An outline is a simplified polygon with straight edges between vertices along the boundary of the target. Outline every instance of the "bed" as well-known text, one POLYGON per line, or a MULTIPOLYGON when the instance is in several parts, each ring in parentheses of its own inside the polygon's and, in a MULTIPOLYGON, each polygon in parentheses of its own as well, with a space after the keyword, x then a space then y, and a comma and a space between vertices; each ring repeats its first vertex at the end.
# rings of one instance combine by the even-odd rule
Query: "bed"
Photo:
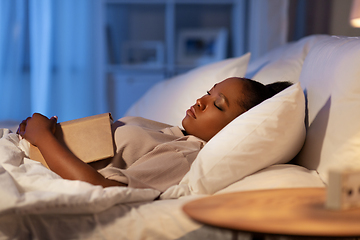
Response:
POLYGON ((250 239, 252 234, 207 226, 192 220, 181 209, 185 203, 209 195, 240 191, 277 188, 326 187, 329 168, 360 167, 360 143, 360 80, 360 38, 319 35, 313 35, 277 48, 255 61, 251 61, 251 52, 245 55, 204 66, 157 84, 132 106, 126 115, 136 115, 178 126, 186 109, 194 103, 195 99, 204 94, 215 83, 231 76, 245 76, 267 84, 276 81, 290 81, 295 84, 235 119, 206 144, 181 182, 162 193, 152 189, 134 189, 121 187, 103 188, 78 181, 65 180, 36 162, 27 157, 28 145, 10 130, 16 129, 13 123, 2 123, 0 133, 0 196, 0 239, 194 239, 250 239))

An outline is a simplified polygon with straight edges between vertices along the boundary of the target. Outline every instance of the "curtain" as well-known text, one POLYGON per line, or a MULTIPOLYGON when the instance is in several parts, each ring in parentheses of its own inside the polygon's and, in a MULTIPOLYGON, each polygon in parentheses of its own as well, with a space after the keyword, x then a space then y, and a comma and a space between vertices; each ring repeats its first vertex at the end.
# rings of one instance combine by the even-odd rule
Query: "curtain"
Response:
MULTIPOLYGON (((342 0, 341 1, 315 0, 291 0, 289 6, 289 41, 295 41, 307 36, 314 34, 328 34, 332 35, 331 30, 332 22, 334 22, 334 19, 332 19, 332 14, 333 10, 338 7, 334 4, 338 1, 341 6, 350 6, 351 0, 346 1, 342 0)), ((346 30, 346 27, 342 28, 346 30)))
POLYGON ((286 43, 288 39, 289 19, 289 0, 235 0, 236 4, 233 10, 233 41, 239 43, 234 50, 236 56, 240 56, 245 53, 251 52, 251 61, 255 60, 269 51, 286 43))
POLYGON ((249 20, 248 27, 249 28, 248 35, 248 50, 252 55, 251 57, 253 60, 261 56, 272 49, 273 49, 286 43, 288 38, 288 18, 289 0, 250 0, 248 10, 249 15, 248 20, 249 20))
POLYGON ((102 81, 102 58, 101 20, 101 1, 94 0, 0 0, 0 87, 1 91, 0 100, 0 120, 8 119, 21 120, 35 112, 39 112, 49 117, 55 115, 59 116, 59 121, 64 121, 100 113, 106 111, 105 96, 105 87, 102 81))
POLYGON ((28 30, 24 24, 27 20, 26 9, 26 1, 14 1, 6 0, 4 1, 0 1, 0 92, 0 113, 1 119, 8 118, 12 119, 14 118, 18 119, 24 117, 30 113, 28 110, 30 106, 29 74, 28 55, 24 54, 28 45, 25 40, 25 35, 28 30), (20 112, 24 111, 24 115, 20 112))

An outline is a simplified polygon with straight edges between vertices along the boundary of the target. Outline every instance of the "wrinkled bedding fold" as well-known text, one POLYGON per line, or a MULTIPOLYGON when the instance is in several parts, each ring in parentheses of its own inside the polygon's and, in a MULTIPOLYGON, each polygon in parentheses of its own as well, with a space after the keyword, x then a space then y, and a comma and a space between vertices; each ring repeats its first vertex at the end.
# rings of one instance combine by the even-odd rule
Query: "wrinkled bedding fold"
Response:
POLYGON ((13 133, 7 129, 0 129, 0 196, 0 214, 10 213, 25 214, 56 213, 70 214, 81 213, 93 213, 102 211, 111 207, 117 204, 148 201, 152 201, 160 195, 159 191, 152 189, 138 189, 123 187, 116 187, 104 188, 100 186, 94 186, 85 182, 68 180, 63 179, 59 176, 39 163, 27 158, 20 140, 17 134, 13 133))

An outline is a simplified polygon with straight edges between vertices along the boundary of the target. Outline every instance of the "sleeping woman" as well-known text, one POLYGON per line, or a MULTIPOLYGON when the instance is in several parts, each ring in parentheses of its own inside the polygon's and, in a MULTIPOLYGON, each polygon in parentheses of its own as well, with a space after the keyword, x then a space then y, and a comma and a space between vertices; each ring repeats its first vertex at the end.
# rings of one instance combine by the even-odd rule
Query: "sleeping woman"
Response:
POLYGON ((20 123, 17 133, 34 145, 38 147, 50 169, 65 179, 85 181, 94 185, 100 185, 104 187, 115 186, 126 186, 136 188, 153 188, 162 192, 171 186, 178 184, 183 177, 189 170, 192 163, 203 146, 217 133, 235 118, 265 100, 269 98, 291 85, 289 82, 278 82, 266 85, 249 79, 232 77, 214 85, 205 95, 196 100, 195 104, 188 109, 182 121, 183 129, 138 117, 126 117, 114 122, 112 126, 116 152, 115 157, 90 164, 84 163, 58 142, 54 135, 57 119, 56 117, 49 118, 37 113, 20 123))

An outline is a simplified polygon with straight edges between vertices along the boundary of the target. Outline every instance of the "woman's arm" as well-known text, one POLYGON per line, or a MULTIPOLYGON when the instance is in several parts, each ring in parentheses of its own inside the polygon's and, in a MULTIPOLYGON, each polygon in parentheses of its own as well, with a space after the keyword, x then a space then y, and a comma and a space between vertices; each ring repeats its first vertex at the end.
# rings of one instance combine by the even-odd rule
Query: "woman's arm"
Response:
POLYGON ((50 169, 65 179, 85 181, 94 185, 100 185, 104 187, 115 186, 126 186, 126 185, 116 181, 106 179, 93 168, 79 159, 73 154, 56 139, 54 135, 57 119, 53 117, 54 118, 49 119, 42 115, 35 113, 32 117, 22 122, 19 127, 18 133, 26 139, 32 144, 38 147, 50 169))

